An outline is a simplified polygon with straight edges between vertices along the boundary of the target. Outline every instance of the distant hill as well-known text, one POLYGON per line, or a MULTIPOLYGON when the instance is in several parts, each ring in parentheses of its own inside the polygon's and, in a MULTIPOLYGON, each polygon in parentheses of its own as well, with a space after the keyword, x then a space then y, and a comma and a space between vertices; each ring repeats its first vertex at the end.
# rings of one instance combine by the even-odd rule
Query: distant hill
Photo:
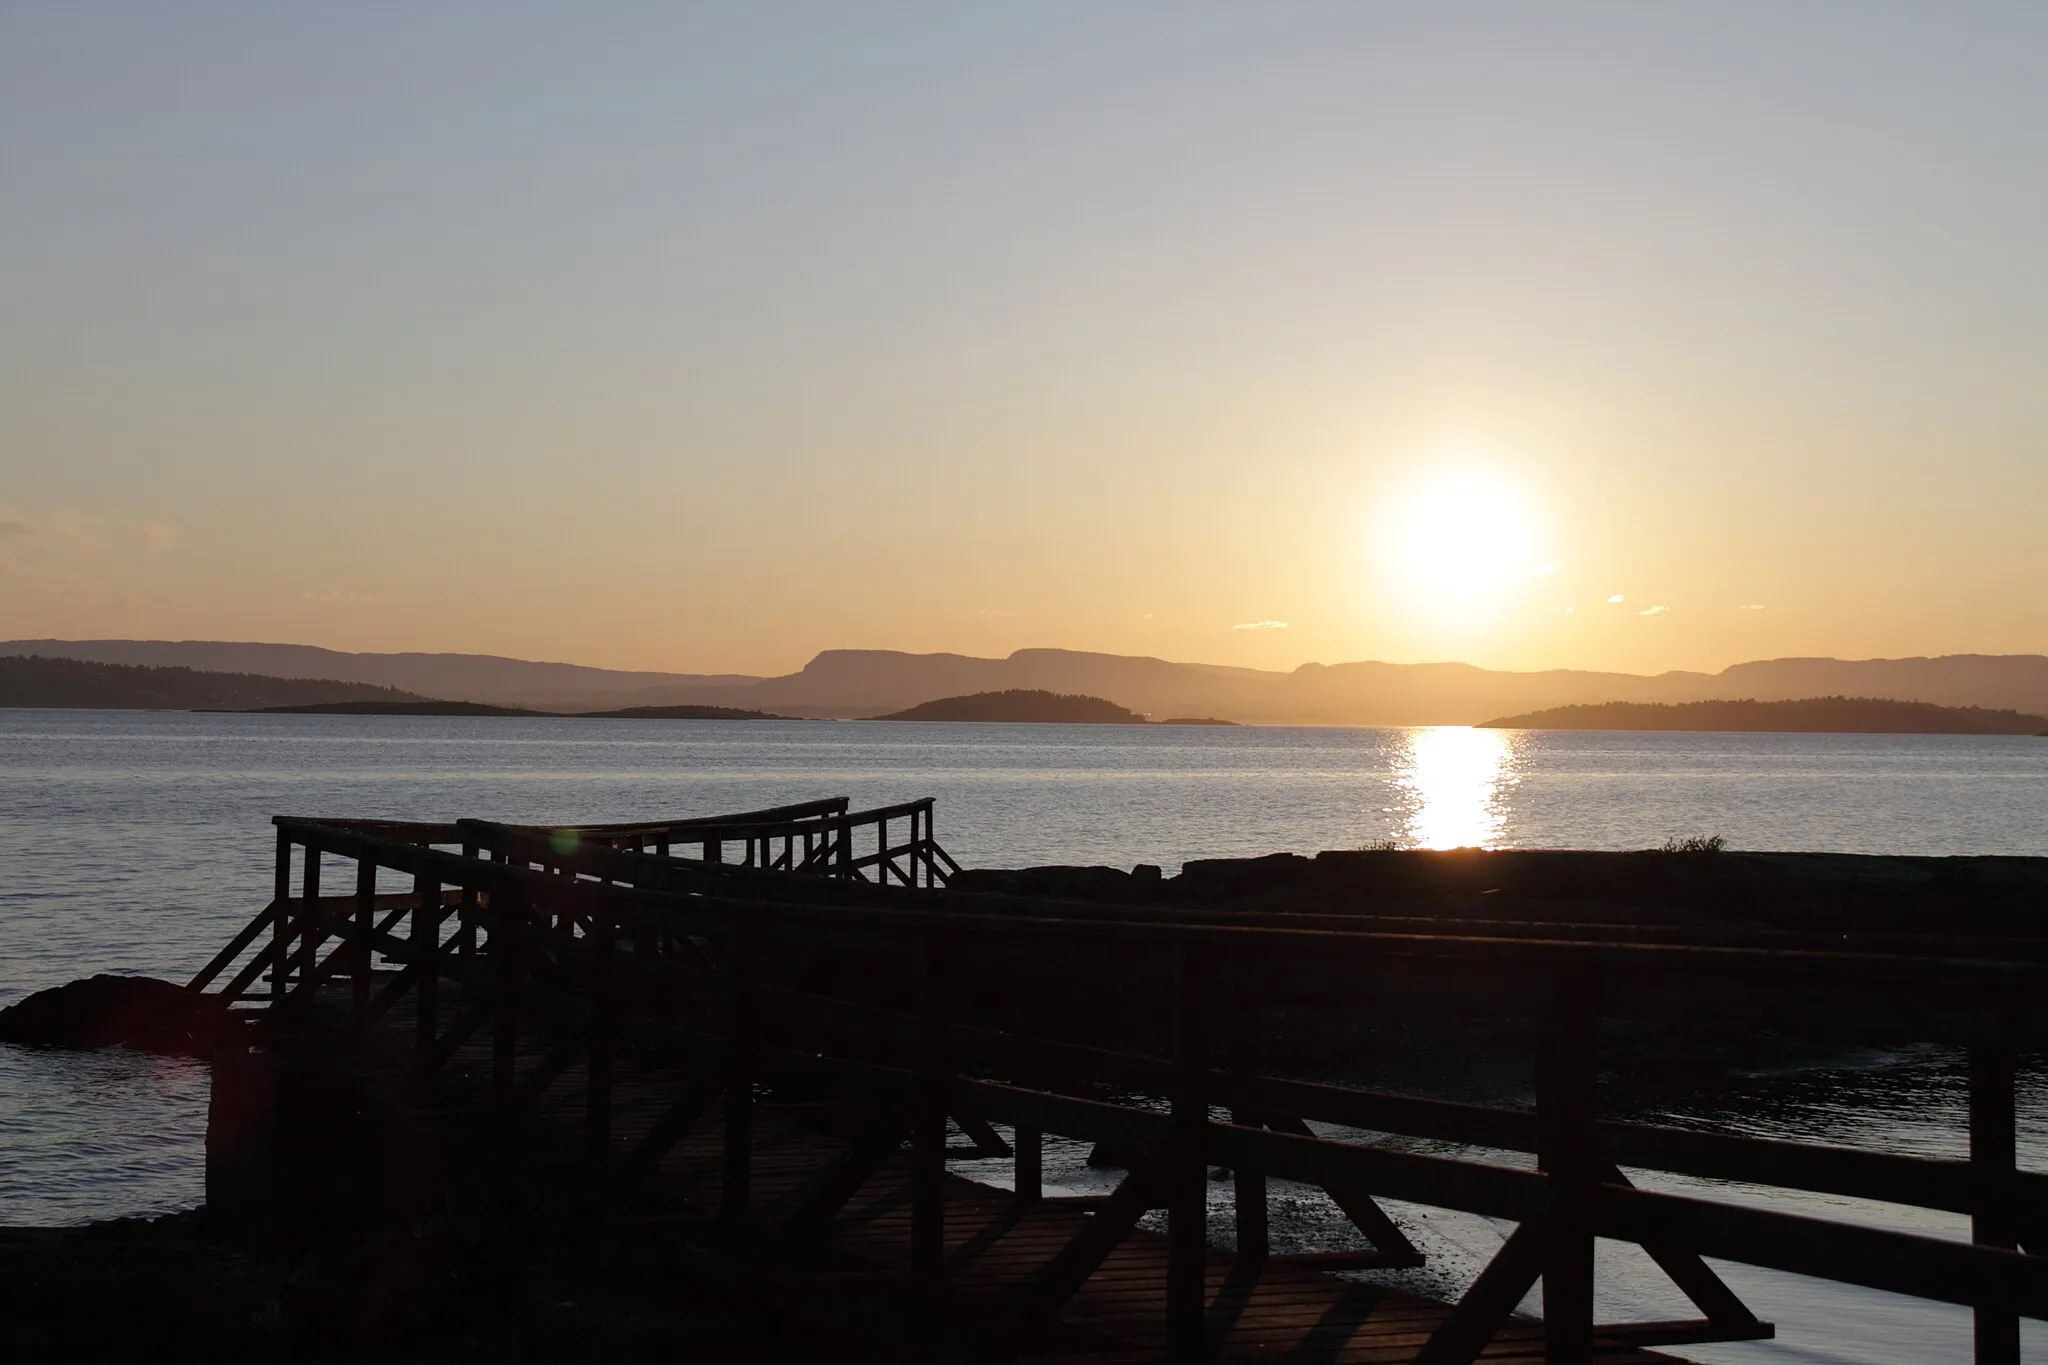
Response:
POLYGON ((2048 717, 1973 707, 1944 707, 1927 703, 1835 696, 1792 700, 1715 700, 1671 705, 1613 702, 1600 705, 1562 707, 1485 722, 1488 728, 1638 731, 1827 732, 1997 735, 2048 733, 2048 717))
POLYGON ((417 704, 426 699, 393 688, 329 679, 292 679, 237 673, 199 671, 188 668, 133 666, 33 656, 0 657, 0 707, 245 710, 274 706, 330 703, 417 704))
POLYGON ((548 717, 554 713, 471 702, 438 700, 402 701, 351 701, 252 708, 256 714, 278 714, 425 717, 548 717))
POLYGON ((600 719, 782 720, 790 718, 759 712, 711 706, 640 707, 598 712, 554 712, 459 701, 428 700, 407 702, 357 701, 259 708, 264 714, 323 714, 403 716, 477 716, 600 719))
POLYGON ((0 655, 35 654, 117 664, 184 667, 204 671, 227 671, 282 678, 367 683, 421 697, 441 697, 544 710, 580 711, 700 701, 700 692, 761 682, 752 675, 699 675, 619 670, 482 655, 443 653, 351 653, 304 645, 209 641, 63 640, 0 641, 0 655))
POLYGON ((737 708, 703 705, 672 705, 635 707, 606 711, 580 713, 583 718, 608 719, 678 719, 701 720, 787 720, 795 718, 767 712, 737 708))
POLYGON ((826 650, 795 673, 774 677, 633 672, 465 654, 352 654, 298 645, 210 642, 30 640, 0 643, 0 655, 32 654, 378 684, 413 694, 556 712, 584 712, 686 704, 820 718, 888 714, 938 698, 1006 690, 1035 690, 1100 697, 1147 716, 1220 717, 1244 723, 1354 725, 1467 724, 1549 708, 1610 702, 1681 703, 1717 699, 1785 700, 1835 695, 1872 697, 2048 714, 2048 655, 1956 656, 1886 660, 1780 659, 1737 664, 1719 673, 1669 672, 1653 676, 1574 670, 1507 672, 1453 662, 1309 664, 1284 672, 1058 649, 1020 649, 1003 658, 872 650, 826 650))
POLYGON ((1012 689, 938 699, 874 719, 896 721, 1099 724, 1143 724, 1145 718, 1102 698, 1032 689, 1012 689))

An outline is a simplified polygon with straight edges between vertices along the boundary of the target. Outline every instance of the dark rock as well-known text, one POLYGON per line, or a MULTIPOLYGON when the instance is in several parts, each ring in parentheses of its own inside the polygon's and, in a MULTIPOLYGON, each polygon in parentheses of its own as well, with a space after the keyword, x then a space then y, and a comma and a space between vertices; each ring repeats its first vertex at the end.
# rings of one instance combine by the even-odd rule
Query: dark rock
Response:
POLYGON ((0 1012, 0 1042, 79 1049, 125 1046, 160 1054, 206 1057, 240 1027, 216 1001, 183 986, 152 978, 103 974, 35 993, 0 1012))
POLYGON ((1045 866, 1010 870, 969 870, 955 875, 948 883, 948 890, 1121 904, 1140 903, 1155 899, 1163 882, 1155 875, 1149 878, 1106 866, 1045 866))

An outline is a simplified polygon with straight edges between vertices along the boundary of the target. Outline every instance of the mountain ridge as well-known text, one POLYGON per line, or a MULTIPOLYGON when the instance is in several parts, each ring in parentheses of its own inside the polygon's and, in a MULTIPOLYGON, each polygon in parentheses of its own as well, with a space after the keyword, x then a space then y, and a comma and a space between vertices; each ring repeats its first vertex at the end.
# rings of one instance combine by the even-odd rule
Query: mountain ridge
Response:
POLYGON ((677 674, 455 653, 355 653, 259 642, 22 640, 0 642, 0 655, 35 653, 113 663, 175 666, 369 683, 426 695, 546 710, 592 710, 654 705, 715 705, 801 716, 849 718, 899 711, 946 696, 1019 689, 1098 695, 1130 710, 1153 715, 1210 715, 1248 723, 1358 725, 1467 724, 1565 705, 1858 696, 2048 714, 2048 655, 1959 655, 1863 660, 1799 657, 1746 661, 1714 673, 1677 670, 1651 675, 1563 669, 1514 672, 1449 661, 1401 664, 1370 660, 1266 670, 1053 648, 1022 648, 1003 658, 887 650, 822 650, 794 673, 772 677, 738 674, 677 674))

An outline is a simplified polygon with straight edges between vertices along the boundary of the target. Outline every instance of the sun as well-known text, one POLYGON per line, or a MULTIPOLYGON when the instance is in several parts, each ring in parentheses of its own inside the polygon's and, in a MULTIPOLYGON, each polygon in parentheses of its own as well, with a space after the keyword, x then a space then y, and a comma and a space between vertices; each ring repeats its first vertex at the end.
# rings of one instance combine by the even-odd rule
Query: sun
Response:
POLYGON ((1384 566, 1404 598, 1415 611, 1444 625, 1472 624, 1503 606, 1547 567, 1539 564, 1539 523, 1534 505, 1510 481, 1483 473, 1467 471, 1436 476, 1392 501, 1382 535, 1384 566))

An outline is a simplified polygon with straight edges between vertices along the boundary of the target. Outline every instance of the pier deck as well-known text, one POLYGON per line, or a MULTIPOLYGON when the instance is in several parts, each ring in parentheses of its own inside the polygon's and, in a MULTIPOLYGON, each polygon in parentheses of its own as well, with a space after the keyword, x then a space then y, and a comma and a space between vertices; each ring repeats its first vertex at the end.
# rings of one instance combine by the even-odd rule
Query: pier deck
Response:
MULTIPOLYGON (((856 1301, 866 1289, 889 1303, 912 1288, 914 1171, 908 1151, 894 1152, 869 1174, 798 1257, 750 1265, 804 1211, 853 1146, 774 1104, 754 1106, 749 1221, 737 1238, 721 1225, 727 1155, 722 1105, 715 1099, 647 1175, 630 1213, 610 1212, 612 1225, 705 1235, 706 1274, 729 1276, 767 1311, 799 1311, 825 1293, 856 1301)), ((1453 1312, 1453 1304, 1343 1278, 1282 1257, 1248 1257, 1210 1247, 1203 1261, 1204 1326, 1213 1361, 1283 1361, 1298 1365, 1388 1365, 1410 1362, 1453 1312)), ((1102 1198, 1018 1200, 1012 1190, 949 1174, 945 1180, 944 1277, 947 1316, 971 1321, 1002 1313, 1098 1215, 1102 1198)), ((1059 1312, 1061 1349, 1019 1358, 1082 1365, 1138 1365, 1167 1359, 1166 1267, 1170 1240, 1162 1234, 1137 1228, 1122 1236, 1059 1312)), ((515 1163, 525 1200, 573 1217, 593 1197, 585 1181, 585 1067, 571 1064, 524 1115, 515 1163)), ((477 1120, 491 1111, 489 1039, 477 1038, 456 1049, 442 1072, 417 1140, 447 1160, 480 1140, 477 1120)), ((614 1166, 645 1140, 693 1077, 687 1070, 622 1068, 612 1080, 614 1166)), ((418 1015, 407 1001, 393 1005, 359 1046, 357 1079, 388 1090, 405 1085, 418 1015)), ((1482 1361, 1539 1361, 1544 1355, 1542 1323, 1510 1318, 1475 1358, 1482 1361)), ((1651 1365, 1672 1360, 1609 1337, 1595 1342, 1595 1358, 1605 1365, 1651 1365)), ((341 1029, 348 1017, 338 990, 299 1024, 319 1036, 341 1029)), ((545 1050, 523 1045, 517 1063, 524 1072, 545 1065, 545 1050)), ((459 1013, 464 1003, 458 990, 440 1002, 459 1013)), ((395 974, 379 972, 377 986, 389 985, 395 974)))
MULTIPOLYGON (((946 889, 958 870, 933 841, 930 802, 859 814, 830 802, 703 822, 548 830, 473 822, 412 826, 281 818, 273 901, 195 982, 254 1016, 251 1051, 229 1073, 271 1070, 274 1165, 294 1171, 240 1206, 284 1234, 372 1198, 427 1205, 464 1180, 529 1218, 657 1236, 689 1273, 757 1313, 826 1316, 886 1358, 1336 1362, 1657 1361, 1645 1348, 1772 1336, 1707 1263, 1722 1258, 1975 1308, 1978 1365, 2017 1365, 2020 1318, 2048 1316, 2048 1175, 2015 1168, 2014 1072, 2019 1052, 2048 1049, 2048 945, 2039 938, 1788 932, 1502 917, 1482 902, 1435 920, 1375 909, 1107 905, 946 889), (1970 1156, 1959 1160, 1696 1132, 1601 1118, 1596 1086, 1604 1019, 1650 1028, 1957 1046, 1970 1058, 1970 1156), (1276 1021, 1418 1020, 1479 1013, 1534 1054, 1534 1108, 1482 1106, 1299 1080, 1261 1062, 1276 1021), (1423 1258, 1377 1199, 1459 1210, 1514 1226, 1497 1255, 1455 1305, 1337 1278, 1333 1264, 1271 1254, 1266 1203, 1272 1177, 1322 1190, 1368 1245, 1348 1266, 1413 1267, 1423 1258), (1974 1245, 1635 1187, 1632 1168, 1968 1213, 1974 1245), (1592 1312, 1595 1238, 1637 1243, 1701 1313, 1691 1320, 1601 1324, 1592 1312), (1046 1134, 1112 1147, 1129 1168, 1112 1193, 1081 1203, 1044 1194, 1046 1134), (1211 1167, 1231 1169, 1235 1247, 1209 1243, 1211 1167), (948 1172, 961 1155, 1010 1161, 1009 1191, 948 1172), (1536 1171, 1489 1159, 1499 1149, 1535 1154, 1536 1171), (1543 1322, 1513 1315, 1540 1282, 1543 1322), (1428 1140, 1436 1156, 1370 1136, 1428 1140)), ((237 1157, 223 1142, 217 1192, 210 1140, 209 1204, 233 1213, 237 1157)))

